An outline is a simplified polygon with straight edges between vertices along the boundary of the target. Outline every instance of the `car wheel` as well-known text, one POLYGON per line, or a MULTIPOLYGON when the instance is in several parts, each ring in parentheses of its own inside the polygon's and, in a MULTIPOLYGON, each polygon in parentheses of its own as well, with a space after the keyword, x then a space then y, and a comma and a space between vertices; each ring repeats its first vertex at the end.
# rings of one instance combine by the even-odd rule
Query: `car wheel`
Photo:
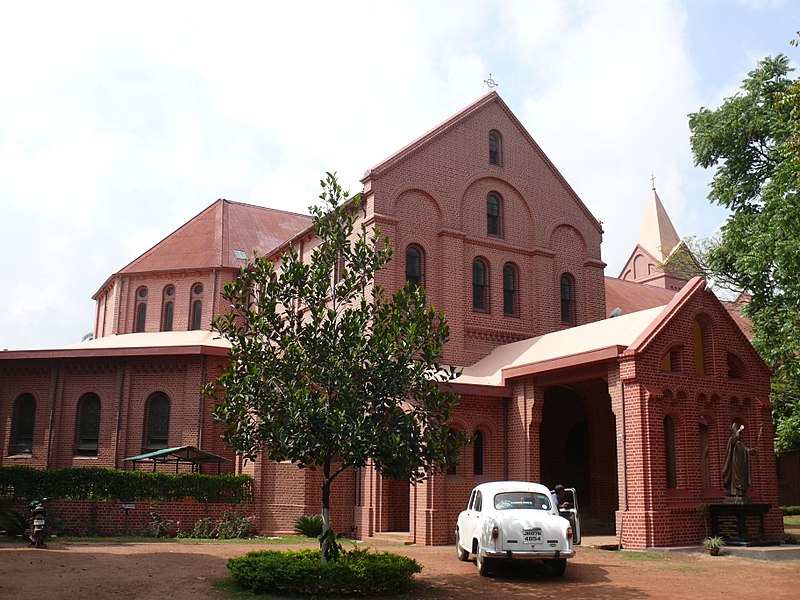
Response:
POLYGON ((463 562, 468 561, 469 557, 469 552, 462 547, 460 543, 460 534, 459 530, 456 530, 456 553, 458 560, 463 562))
POLYGON ((479 546, 476 556, 476 564, 479 574, 484 577, 490 575, 490 568, 492 561, 492 559, 482 556, 480 547, 479 546))
POLYGON ((567 565, 567 560, 563 558, 549 560, 550 564, 553 575, 558 576, 563 576, 567 565))

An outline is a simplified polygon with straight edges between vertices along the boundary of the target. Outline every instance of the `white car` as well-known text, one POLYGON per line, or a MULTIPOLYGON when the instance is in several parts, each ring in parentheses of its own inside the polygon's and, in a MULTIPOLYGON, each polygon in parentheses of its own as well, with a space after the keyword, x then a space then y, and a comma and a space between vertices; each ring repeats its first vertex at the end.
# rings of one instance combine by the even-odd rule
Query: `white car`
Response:
POLYGON ((504 481, 480 484, 473 489, 466 509, 459 514, 456 531, 456 552, 459 560, 466 562, 473 553, 481 576, 487 576, 493 562, 500 559, 545 561, 549 563, 554 574, 560 576, 564 574, 567 559, 574 557, 573 540, 573 529, 569 521, 560 515, 550 490, 541 484, 527 482, 504 481))

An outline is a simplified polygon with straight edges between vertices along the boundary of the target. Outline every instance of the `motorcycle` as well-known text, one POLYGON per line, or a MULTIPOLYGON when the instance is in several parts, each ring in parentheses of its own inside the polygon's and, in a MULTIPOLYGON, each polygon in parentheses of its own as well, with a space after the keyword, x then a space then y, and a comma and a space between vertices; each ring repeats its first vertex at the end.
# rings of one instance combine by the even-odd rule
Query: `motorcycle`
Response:
POLYGON ((29 511, 29 523, 28 536, 32 545, 38 548, 46 548, 46 541, 49 536, 49 531, 47 523, 47 511, 44 505, 47 498, 43 498, 40 500, 34 500, 28 505, 29 511))

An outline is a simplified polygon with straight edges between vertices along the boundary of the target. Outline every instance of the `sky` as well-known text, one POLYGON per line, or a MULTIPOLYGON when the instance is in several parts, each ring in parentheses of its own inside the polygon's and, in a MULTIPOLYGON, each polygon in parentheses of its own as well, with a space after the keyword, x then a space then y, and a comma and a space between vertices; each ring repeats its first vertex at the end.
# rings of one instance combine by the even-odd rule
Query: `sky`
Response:
POLYGON ((660 197, 680 236, 709 237, 725 220, 726 212, 706 200, 711 173, 692 165, 687 115, 703 107, 714 108, 733 94, 762 57, 784 52, 795 67, 800 63, 800 50, 789 45, 800 25, 800 2, 789 0, 451 0, 228 2, 141 0, 135 3, 29 1, 0 4, 0 281, 0 349, 50 348, 74 343, 93 330, 94 304, 91 298, 105 280, 219 198, 304 213, 317 201, 320 177, 335 170, 344 188, 358 193, 363 172, 485 94, 490 73, 500 95, 604 227, 603 257, 607 275, 617 276, 634 247, 650 193, 652 173, 660 197))

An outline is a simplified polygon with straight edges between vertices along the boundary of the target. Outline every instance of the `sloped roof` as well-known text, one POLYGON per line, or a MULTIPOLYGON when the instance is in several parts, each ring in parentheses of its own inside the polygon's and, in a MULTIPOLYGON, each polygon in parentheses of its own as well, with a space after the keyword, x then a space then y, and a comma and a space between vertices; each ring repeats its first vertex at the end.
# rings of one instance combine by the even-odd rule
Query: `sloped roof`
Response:
POLYGON ((651 198, 639 233, 638 244, 661 262, 665 260, 679 243, 680 239, 655 189, 653 187, 651 198))
POLYGON ((610 316, 615 309, 620 308, 623 315, 668 304, 677 291, 627 280, 605 276, 606 315, 610 316))
POLYGON ((452 383, 491 386, 502 386, 509 371, 518 371, 522 367, 530 367, 530 372, 549 370, 561 366, 565 363, 580 364, 609 358, 618 354, 633 343, 657 318, 665 308, 661 306, 646 310, 599 321, 547 334, 498 347, 490 354, 473 365, 463 369, 462 374, 452 383), (555 364, 560 359, 572 359, 555 364))
POLYGON ((183 269, 223 267, 239 268, 243 263, 234 254, 234 250, 241 250, 251 257, 253 249, 264 255, 311 224, 311 216, 220 199, 122 269, 119 273, 131 273, 183 269))

